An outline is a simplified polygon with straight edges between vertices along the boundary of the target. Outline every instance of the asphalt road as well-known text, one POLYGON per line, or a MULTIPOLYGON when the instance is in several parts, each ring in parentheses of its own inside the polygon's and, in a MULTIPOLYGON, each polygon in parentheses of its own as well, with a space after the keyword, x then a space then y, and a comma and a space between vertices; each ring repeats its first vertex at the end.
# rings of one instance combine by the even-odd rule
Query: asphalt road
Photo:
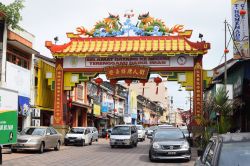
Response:
POLYGON ((35 152, 20 152, 9 154, 3 154, 3 166, 65 166, 125 166, 156 166, 160 165, 179 166, 190 166, 194 165, 194 161, 196 158, 196 154, 193 148, 193 156, 191 162, 181 161, 162 161, 151 163, 148 158, 149 140, 143 141, 145 142, 140 142, 136 148, 117 148, 111 149, 108 143, 108 140, 103 139, 99 139, 99 141, 95 142, 91 145, 82 147, 80 146, 62 146, 59 151, 48 150, 42 154, 39 154, 35 152))

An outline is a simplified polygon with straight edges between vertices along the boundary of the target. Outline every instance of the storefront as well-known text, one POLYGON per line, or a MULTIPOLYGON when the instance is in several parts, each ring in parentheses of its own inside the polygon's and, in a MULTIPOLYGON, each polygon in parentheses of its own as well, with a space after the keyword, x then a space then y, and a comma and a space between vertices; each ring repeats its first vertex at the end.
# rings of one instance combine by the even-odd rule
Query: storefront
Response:
POLYGON ((86 127, 87 125, 87 121, 88 123, 87 119, 89 119, 88 115, 88 111, 91 110, 91 107, 87 105, 79 103, 73 101, 72 103, 72 107, 73 108, 69 109, 68 114, 68 125, 71 127, 86 127))

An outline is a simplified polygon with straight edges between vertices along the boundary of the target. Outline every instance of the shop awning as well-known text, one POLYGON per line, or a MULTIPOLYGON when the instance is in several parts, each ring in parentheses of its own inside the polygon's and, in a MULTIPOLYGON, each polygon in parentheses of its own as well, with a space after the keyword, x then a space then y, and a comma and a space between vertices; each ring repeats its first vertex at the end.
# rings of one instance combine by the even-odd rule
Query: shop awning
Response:
POLYGON ((75 106, 81 107, 84 108, 93 108, 89 105, 85 104, 73 101, 72 100, 72 105, 75 106))
POLYGON ((8 40, 8 44, 9 44, 21 49, 30 54, 38 54, 39 52, 23 44, 16 40, 8 40))
POLYGON ((37 108, 41 110, 50 111, 54 112, 53 111, 55 110, 52 108, 41 107, 39 106, 35 106, 35 108, 37 108))

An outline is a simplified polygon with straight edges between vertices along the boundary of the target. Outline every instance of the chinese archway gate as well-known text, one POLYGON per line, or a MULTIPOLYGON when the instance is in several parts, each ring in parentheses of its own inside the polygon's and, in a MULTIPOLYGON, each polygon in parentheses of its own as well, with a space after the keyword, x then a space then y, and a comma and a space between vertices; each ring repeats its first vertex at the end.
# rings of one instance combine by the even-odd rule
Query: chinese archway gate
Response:
POLYGON ((46 47, 49 49, 56 60, 54 116, 54 126, 62 126, 67 125, 64 116, 65 109, 64 107, 67 102, 66 90, 70 90, 80 81, 86 81, 100 73, 106 74, 108 79, 138 79, 142 80, 147 79, 149 73, 156 73, 171 80, 177 81, 187 90, 191 90, 194 92, 193 109, 193 116, 200 117, 202 114, 203 90, 204 82, 208 81, 208 77, 207 72, 202 70, 202 58, 210 47, 210 44, 204 41, 196 42, 189 41, 193 30, 183 30, 183 25, 176 25, 172 28, 168 28, 162 21, 153 18, 147 13, 138 17, 140 24, 136 25, 132 24, 130 18, 127 18, 123 26, 119 22, 119 16, 112 15, 97 23, 93 29, 89 31, 82 27, 77 28, 77 33, 67 33, 67 37, 71 40, 68 43, 60 45, 53 44, 51 41, 46 41, 46 47), (138 36, 129 36, 130 32, 138 36))

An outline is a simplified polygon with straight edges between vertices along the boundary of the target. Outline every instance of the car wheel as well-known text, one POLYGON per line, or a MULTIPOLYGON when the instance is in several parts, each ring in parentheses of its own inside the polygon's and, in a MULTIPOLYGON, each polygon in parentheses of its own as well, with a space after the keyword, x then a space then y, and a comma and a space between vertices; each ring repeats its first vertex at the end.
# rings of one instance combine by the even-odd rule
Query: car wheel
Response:
POLYGON ((114 145, 111 145, 111 148, 114 148, 114 145))
POLYGON ((44 151, 44 143, 42 142, 39 149, 39 153, 42 154, 44 151))
POLYGON ((134 147, 137 147, 137 143, 139 142, 135 142, 134 145, 134 147))
POLYGON ((56 147, 54 147, 54 150, 59 151, 60 149, 60 141, 58 141, 56 147))
POLYGON ((98 138, 97 137, 96 142, 98 142, 98 138))
POLYGON ((85 146, 85 140, 82 140, 81 146, 85 146))
POLYGON ((155 162, 156 160, 152 158, 152 156, 150 152, 149 154, 149 159, 151 162, 155 162))
POLYGON ((68 144, 66 143, 63 144, 66 146, 68 146, 68 144))
POLYGON ((89 145, 92 145, 92 138, 89 143, 89 145))
POLYGON ((17 149, 11 149, 11 152, 16 153, 17 151, 17 149))

